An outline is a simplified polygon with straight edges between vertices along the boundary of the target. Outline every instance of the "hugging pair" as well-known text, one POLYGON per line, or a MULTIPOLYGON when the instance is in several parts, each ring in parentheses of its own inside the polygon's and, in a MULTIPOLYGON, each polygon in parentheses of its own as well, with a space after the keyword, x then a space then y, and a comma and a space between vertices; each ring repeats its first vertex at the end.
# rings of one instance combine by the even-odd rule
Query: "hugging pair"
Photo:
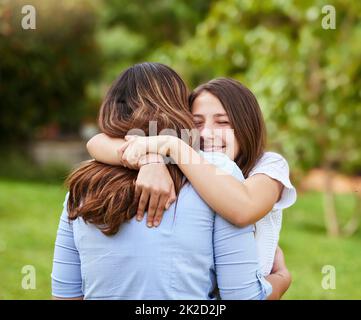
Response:
POLYGON ((265 151, 265 125, 259 105, 251 91, 235 80, 220 78, 201 85, 190 93, 180 76, 169 67, 156 63, 140 63, 124 71, 108 91, 99 112, 99 126, 102 133, 92 138, 87 145, 89 153, 95 159, 84 163, 69 176, 67 182, 69 188, 60 220, 55 246, 52 276, 52 295, 59 299, 256 299, 279 299, 290 285, 291 279, 278 244, 283 209, 292 205, 296 199, 296 192, 289 179, 289 166, 280 154, 265 151), (156 136, 149 128, 149 122, 156 122, 156 136))

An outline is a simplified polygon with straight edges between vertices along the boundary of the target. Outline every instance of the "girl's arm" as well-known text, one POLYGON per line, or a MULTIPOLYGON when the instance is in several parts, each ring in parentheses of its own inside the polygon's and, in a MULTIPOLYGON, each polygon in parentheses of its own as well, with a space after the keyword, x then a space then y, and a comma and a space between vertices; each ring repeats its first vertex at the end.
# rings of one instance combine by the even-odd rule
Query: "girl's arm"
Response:
POLYGON ((204 160, 197 152, 189 150, 189 146, 186 145, 182 147, 192 154, 192 159, 196 159, 190 163, 185 162, 178 163, 178 166, 207 204, 216 212, 234 224, 243 227, 255 223, 265 216, 270 211, 278 200, 282 190, 282 185, 277 181, 272 179, 266 175, 260 174, 250 177, 243 182, 228 174, 220 174, 218 168, 204 160))
POLYGON ((227 220, 238 226, 242 227, 255 223, 267 214, 273 207, 280 197, 282 191, 283 185, 279 182, 263 174, 258 174, 249 178, 242 182, 227 174, 220 174, 220 169, 213 165, 208 163, 202 156, 186 143, 177 137, 169 136, 162 136, 140 137, 130 136, 126 137, 127 143, 121 149, 123 161, 130 163, 137 163, 139 157, 147 153, 158 153, 162 155, 169 156, 175 161, 183 173, 200 195, 211 208, 227 220), (242 214, 239 214, 241 208, 242 214))
POLYGON ((121 160, 117 152, 117 151, 125 142, 125 140, 121 138, 112 138, 102 133, 100 133, 91 138, 88 142, 86 146, 89 153, 94 159, 100 162, 112 165, 122 166, 121 160))
POLYGON ((120 138, 112 138, 103 133, 100 133, 91 138, 87 143, 86 147, 90 155, 97 161, 107 164, 117 166, 122 166, 127 167, 131 169, 139 170, 145 164, 156 163, 160 163, 165 164, 162 156, 156 153, 150 153, 141 157, 139 163, 135 164, 130 163, 122 160, 119 150, 127 144, 127 140, 120 138))

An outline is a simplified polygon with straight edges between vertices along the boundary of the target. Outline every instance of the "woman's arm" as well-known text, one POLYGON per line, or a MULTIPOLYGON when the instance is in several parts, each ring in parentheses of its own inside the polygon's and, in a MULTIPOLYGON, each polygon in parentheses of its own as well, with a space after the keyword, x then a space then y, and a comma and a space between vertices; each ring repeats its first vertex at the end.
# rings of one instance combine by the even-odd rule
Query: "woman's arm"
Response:
POLYGON ((83 296, 79 297, 71 298, 61 298, 53 296, 52 299, 53 300, 84 300, 84 297, 83 296))
POLYGON ((54 253, 52 275, 51 273, 52 281, 52 293, 53 299, 60 300, 79 300, 83 299, 82 284, 81 269, 79 253, 75 245, 73 233, 73 224, 68 222, 67 201, 68 196, 67 194, 63 207, 56 238, 54 253))
POLYGON ((270 300, 279 300, 289 287, 291 282, 291 278, 286 266, 282 252, 278 247, 275 257, 274 265, 271 274, 265 278, 262 276, 257 257, 257 250, 252 226, 241 228, 236 227, 218 215, 215 218, 213 243, 214 247, 215 268, 219 292, 222 299, 229 300, 251 300, 261 300, 265 299, 270 300))
POLYGON ((222 300, 265 300, 268 294, 267 289, 271 286, 266 287, 267 283, 263 281, 262 277, 259 270, 259 266, 257 258, 257 250, 252 225, 245 228, 238 228, 217 214, 215 217, 213 239, 215 272, 220 296, 222 300))
POLYGON ((127 136, 126 139, 128 143, 123 145, 120 150, 123 161, 130 163, 137 163, 142 155, 149 153, 158 153, 162 155, 169 156, 174 160, 196 190, 209 206, 227 220, 238 226, 246 226, 255 223, 267 214, 278 200, 281 194, 283 187, 281 183, 263 174, 258 174, 247 179, 243 182, 240 182, 235 178, 227 174, 221 174, 219 169, 215 166, 207 162, 202 156, 186 143, 177 137, 169 136, 161 136, 141 137, 127 136))

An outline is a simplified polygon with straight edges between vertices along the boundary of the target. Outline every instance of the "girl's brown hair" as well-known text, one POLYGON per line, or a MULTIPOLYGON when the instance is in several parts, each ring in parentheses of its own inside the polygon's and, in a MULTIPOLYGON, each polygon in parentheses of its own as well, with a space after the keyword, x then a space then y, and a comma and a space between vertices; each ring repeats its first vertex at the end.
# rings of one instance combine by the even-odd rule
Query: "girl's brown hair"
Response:
MULTIPOLYGON (((176 72, 163 64, 155 63, 142 63, 133 66, 124 71, 110 88, 102 104, 99 115, 99 127, 102 132, 111 137, 124 138, 130 130, 135 128, 143 130, 144 134, 149 136, 149 121, 157 121, 157 134, 164 129, 173 129, 180 137, 182 129, 190 129, 194 128, 188 102, 189 93, 186 85, 176 72)), ((88 161, 71 173, 66 182, 69 189, 68 208, 68 213, 71 220, 81 217, 87 222, 94 224, 106 235, 112 235, 118 232, 120 225, 135 216, 139 200, 135 198, 135 183, 137 176, 137 172, 120 166, 113 166, 94 161, 88 161)), ((176 193, 178 194, 184 182, 182 172, 174 165, 167 165, 175 185, 176 193)))
POLYGON ((245 177, 247 177, 259 158, 263 155, 266 142, 266 128, 261 110, 256 98, 252 92, 238 81, 227 78, 217 78, 199 86, 191 93, 189 100, 191 106, 196 98, 203 92, 207 91, 219 99, 223 106, 234 130, 235 136, 240 146, 240 153, 234 160, 242 171, 245 177))

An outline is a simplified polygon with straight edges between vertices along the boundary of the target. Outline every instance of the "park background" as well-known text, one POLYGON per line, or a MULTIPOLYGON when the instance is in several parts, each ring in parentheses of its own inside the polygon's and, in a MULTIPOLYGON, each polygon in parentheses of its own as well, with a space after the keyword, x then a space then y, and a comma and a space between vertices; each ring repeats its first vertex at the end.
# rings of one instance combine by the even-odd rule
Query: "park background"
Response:
POLYGON ((269 138, 268 149, 279 152, 287 158, 291 167, 292 179, 298 190, 298 203, 285 211, 280 243, 294 281, 283 299, 361 299, 361 234, 359 226, 361 214, 360 198, 361 170, 361 2, 348 0, 304 1, 195 0, 191 1, 169 0, 88 0, 28 0, 0 0, 0 299, 47 299, 51 298, 50 279, 54 241, 65 193, 63 182, 70 169, 86 158, 85 143, 96 131, 96 116, 103 96, 110 84, 123 69, 137 62, 150 61, 165 63, 175 69, 191 87, 218 76, 233 77, 248 86, 257 96, 266 120, 269 138), (31 4, 36 10, 36 29, 23 29, 21 22, 25 15, 21 13, 22 6, 31 4), (36 289, 22 289, 23 269, 27 264, 36 268, 36 289), (336 271, 336 288, 328 288, 325 279, 329 265, 336 271), (332 27, 332 7, 335 11, 336 24, 332 27))

